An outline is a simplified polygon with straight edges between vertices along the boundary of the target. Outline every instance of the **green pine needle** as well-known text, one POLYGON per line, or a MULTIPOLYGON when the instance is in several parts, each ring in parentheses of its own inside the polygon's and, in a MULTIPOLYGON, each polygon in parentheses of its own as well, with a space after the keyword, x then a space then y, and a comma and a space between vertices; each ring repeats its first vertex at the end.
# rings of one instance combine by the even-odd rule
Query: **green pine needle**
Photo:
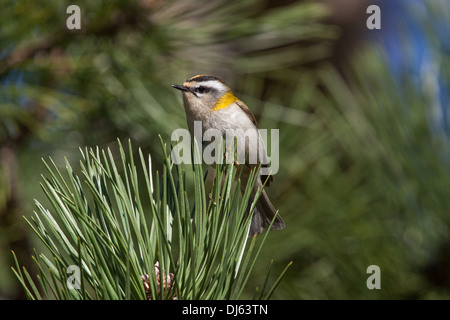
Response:
MULTIPOLYGON (((152 164, 150 156, 147 161, 140 149, 138 153, 138 162, 135 162, 132 145, 128 141, 128 154, 118 140, 120 159, 116 159, 111 150, 87 149, 81 151, 80 173, 75 172, 69 162, 65 160, 65 173, 60 170, 52 159, 43 162, 50 176, 43 176, 42 188, 52 208, 46 209, 40 202, 36 201, 37 210, 32 218, 24 218, 48 251, 37 254, 34 259, 39 271, 37 283, 19 264, 14 254, 15 265, 12 269, 30 299, 238 299, 241 295, 266 238, 267 232, 253 255, 256 244, 255 237, 247 244, 247 237, 251 216, 246 213, 250 192, 257 176, 253 173, 243 195, 240 195, 239 182, 235 185, 236 173, 235 165, 217 165, 213 184, 208 197, 203 167, 199 164, 193 165, 193 173, 181 165, 174 165, 165 143, 160 139, 164 160, 161 174, 152 172, 152 164), (66 283, 76 277, 79 288, 70 288, 66 283), (188 194, 194 197, 194 208, 189 207, 188 194), (194 176, 193 184, 185 179, 190 174, 194 176)), ((267 296, 271 294, 283 275, 283 273, 267 296)))

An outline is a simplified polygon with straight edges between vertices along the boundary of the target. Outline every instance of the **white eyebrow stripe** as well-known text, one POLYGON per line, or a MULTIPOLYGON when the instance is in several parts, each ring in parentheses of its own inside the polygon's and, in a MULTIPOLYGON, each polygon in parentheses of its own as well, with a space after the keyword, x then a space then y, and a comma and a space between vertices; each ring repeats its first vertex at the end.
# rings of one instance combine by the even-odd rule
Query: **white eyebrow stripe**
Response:
POLYGON ((213 80, 207 80, 209 81, 205 81, 197 82, 193 87, 197 88, 198 87, 202 86, 206 87, 210 87, 219 91, 225 91, 229 89, 224 85, 224 84, 219 81, 213 80))

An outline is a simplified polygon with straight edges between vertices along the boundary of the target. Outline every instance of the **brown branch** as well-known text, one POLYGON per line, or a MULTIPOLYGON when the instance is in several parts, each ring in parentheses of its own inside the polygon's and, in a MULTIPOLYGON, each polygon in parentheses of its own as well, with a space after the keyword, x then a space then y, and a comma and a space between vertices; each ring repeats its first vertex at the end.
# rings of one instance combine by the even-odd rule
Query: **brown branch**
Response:
POLYGON ((45 51, 49 51, 54 45, 55 41, 43 38, 37 42, 20 47, 13 51, 5 58, 3 60, 0 64, 0 79, 9 72, 8 71, 23 63, 33 57, 40 52, 45 51))

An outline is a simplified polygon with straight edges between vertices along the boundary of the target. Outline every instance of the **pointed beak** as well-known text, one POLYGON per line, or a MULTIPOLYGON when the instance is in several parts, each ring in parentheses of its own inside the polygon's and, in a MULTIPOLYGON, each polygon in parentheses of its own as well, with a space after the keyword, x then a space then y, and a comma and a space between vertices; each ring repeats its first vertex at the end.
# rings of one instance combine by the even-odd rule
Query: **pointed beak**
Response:
POLYGON ((181 85, 172 85, 173 88, 183 91, 189 91, 187 92, 191 91, 188 87, 181 85))
POLYGON ((196 93, 190 89, 190 88, 183 85, 172 85, 173 88, 183 91, 192 93, 195 97, 198 97, 196 93))

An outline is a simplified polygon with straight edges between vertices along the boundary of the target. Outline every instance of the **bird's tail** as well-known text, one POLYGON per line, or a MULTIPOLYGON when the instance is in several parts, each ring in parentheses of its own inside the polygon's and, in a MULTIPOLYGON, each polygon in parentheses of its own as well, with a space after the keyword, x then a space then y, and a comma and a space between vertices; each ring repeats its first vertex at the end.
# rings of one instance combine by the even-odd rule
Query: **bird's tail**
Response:
MULTIPOLYGON (((276 211, 265 191, 263 190, 256 204, 254 213, 252 219, 249 232, 249 238, 256 234, 261 233, 264 228, 269 226, 274 218, 275 216, 275 219, 272 225, 272 228, 278 230, 282 229, 286 226, 284 222, 280 215, 276 215, 276 211)), ((251 197, 249 204, 253 203, 253 197, 251 197)))

